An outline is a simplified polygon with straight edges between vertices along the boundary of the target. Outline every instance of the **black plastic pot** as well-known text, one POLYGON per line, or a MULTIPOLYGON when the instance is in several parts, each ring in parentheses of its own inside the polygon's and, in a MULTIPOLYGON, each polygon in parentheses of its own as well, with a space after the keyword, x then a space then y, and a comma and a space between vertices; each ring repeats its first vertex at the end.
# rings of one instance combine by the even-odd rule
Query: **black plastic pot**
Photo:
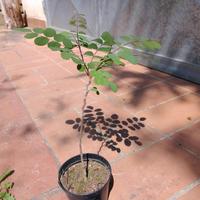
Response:
POLYGON ((80 155, 73 157, 68 160, 60 167, 58 175, 58 182, 60 186, 64 191, 69 199, 72 200, 107 200, 108 198, 110 183, 112 177, 111 168, 111 167, 108 161, 104 158, 103 157, 96 154, 95 154, 88 153, 83 155, 84 161, 93 160, 100 163, 101 164, 109 169, 110 173, 108 180, 103 187, 99 190, 91 193, 85 194, 82 195, 69 192, 62 184, 60 178, 61 180, 61 176, 72 166, 80 162, 81 162, 80 157, 80 155))

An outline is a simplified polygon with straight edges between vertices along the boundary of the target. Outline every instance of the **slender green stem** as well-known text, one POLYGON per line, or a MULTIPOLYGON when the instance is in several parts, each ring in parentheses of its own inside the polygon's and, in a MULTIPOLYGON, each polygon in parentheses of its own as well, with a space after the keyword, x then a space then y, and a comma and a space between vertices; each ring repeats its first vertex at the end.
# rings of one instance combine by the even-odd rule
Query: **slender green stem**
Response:
POLYGON ((116 52, 122 48, 123 47, 129 44, 131 44, 131 42, 126 42, 128 43, 125 43, 119 46, 111 52, 112 54, 116 52))
POLYGON ((83 102, 81 113, 81 127, 80 132, 79 143, 79 147, 81 160, 83 167, 83 171, 85 175, 86 178, 86 168, 84 163, 83 154, 82 142, 84 129, 84 111, 87 104, 87 99, 90 89, 89 89, 92 82, 92 80, 91 76, 89 76, 89 80, 86 86, 85 93, 84 97, 83 102))
POLYGON ((79 39, 79 27, 77 22, 76 24, 76 36, 75 41, 78 47, 81 58, 81 60, 82 60, 84 64, 83 64, 85 68, 86 75, 89 76, 90 76, 89 70, 84 59, 84 58, 81 46, 79 39))

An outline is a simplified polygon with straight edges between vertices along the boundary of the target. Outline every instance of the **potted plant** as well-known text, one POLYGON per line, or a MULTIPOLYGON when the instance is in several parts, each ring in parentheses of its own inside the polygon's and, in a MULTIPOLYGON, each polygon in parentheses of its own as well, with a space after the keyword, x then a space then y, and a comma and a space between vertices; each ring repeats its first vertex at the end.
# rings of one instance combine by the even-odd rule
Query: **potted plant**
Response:
POLYGON ((100 37, 93 39, 86 36, 84 31, 87 29, 87 23, 84 14, 77 14, 71 18, 70 22, 71 26, 75 29, 70 32, 67 31, 58 33, 54 29, 50 28, 42 29, 43 28, 25 29, 19 29, 26 33, 25 38, 30 39, 34 39, 34 43, 39 46, 43 46, 47 45, 51 50, 60 52, 61 57, 65 60, 72 60, 80 73, 84 73, 87 77, 88 81, 86 85, 85 94, 83 100, 82 110, 81 114, 79 134, 80 134, 79 141, 79 146, 80 154, 66 161, 59 170, 58 179, 59 184, 71 200, 108 200, 109 185, 111 178, 111 168, 109 162, 104 158, 99 155, 89 153, 85 154, 82 150, 82 140, 84 132, 84 120, 85 122, 84 114, 87 104, 87 99, 89 92, 93 92, 99 95, 100 93, 98 89, 99 86, 105 86, 110 88, 113 92, 117 92, 117 85, 109 79, 113 76, 105 69, 116 65, 124 66, 124 60, 134 64, 138 63, 136 57, 132 54, 132 50, 124 45, 130 44, 137 48, 150 49, 158 49, 160 46, 158 42, 151 40, 144 39, 136 37, 130 35, 121 37, 120 41, 115 40, 109 32, 103 32, 100 37), (74 52, 74 48, 78 49, 78 54, 74 52), (86 61, 86 56, 90 57, 90 61, 86 61))

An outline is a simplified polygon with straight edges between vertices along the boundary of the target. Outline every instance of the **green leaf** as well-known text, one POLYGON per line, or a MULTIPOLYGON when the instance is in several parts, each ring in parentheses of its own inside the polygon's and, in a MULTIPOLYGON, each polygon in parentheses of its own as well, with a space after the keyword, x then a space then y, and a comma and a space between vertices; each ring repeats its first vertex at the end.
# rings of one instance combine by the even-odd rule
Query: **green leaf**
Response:
POLYGON ((3 198, 3 200, 15 200, 15 199, 11 194, 7 193, 6 193, 3 198))
POLYGON ((48 48, 52 49, 50 50, 56 51, 60 50, 60 48, 61 44, 55 41, 52 41, 48 43, 48 48))
POLYGON ((121 65, 122 63, 119 58, 116 54, 108 54, 108 58, 112 59, 113 62, 117 65, 121 65))
POLYGON ((88 68, 93 69, 97 67, 100 63, 101 62, 92 61, 94 62, 91 62, 87 64, 88 68))
POLYGON ((109 82, 109 78, 112 76, 109 72, 101 70, 97 70, 99 71, 92 71, 91 74, 93 78, 94 76, 94 80, 95 84, 100 85, 106 86, 110 87, 113 92, 116 92, 117 90, 118 89, 116 84, 110 81, 109 82))
POLYGON ((88 48, 95 49, 97 49, 98 48, 96 44, 94 43, 90 43, 88 46, 88 48))
POLYGON ((39 35, 36 33, 32 33, 34 32, 25 34, 24 38, 25 37, 27 39, 31 39, 37 37, 39 35))
POLYGON ((59 34, 54 35, 54 40, 56 40, 58 42, 63 42, 65 38, 65 36, 59 33, 59 34))
POLYGON ((93 87, 91 90, 91 91, 97 93, 95 94, 100 95, 100 93, 96 87, 93 87))
POLYGON ((0 192, 0 199, 3 199, 4 195, 5 197, 6 192, 0 192))
POLYGON ((84 29, 88 29, 87 28, 85 24, 79 24, 79 27, 84 29))
POLYGON ((32 30, 31 29, 23 28, 14 28, 14 30, 22 32, 32 32, 32 30))
POLYGON ((117 92, 118 88, 116 84, 112 82, 109 82, 109 85, 108 85, 111 89, 113 92, 117 92))
POLYGON ((124 48, 122 49, 118 52, 118 56, 128 61, 133 64, 136 64, 137 62, 137 60, 135 56, 133 56, 132 51, 130 49, 124 48))
POLYGON ((86 33, 82 31, 79 31, 79 34, 85 35, 86 33))
POLYGON ((108 72, 103 70, 99 70, 97 71, 95 70, 91 72, 91 75, 96 78, 104 78, 108 79, 109 78, 113 76, 108 72))
POLYGON ((161 48, 161 46, 159 42, 152 40, 145 40, 143 43, 144 48, 148 50, 157 50, 161 48))
POLYGON ((4 180, 9 176, 13 174, 14 172, 14 170, 7 170, 3 172, 0 176, 0 183, 4 180))
POLYGON ((47 37, 54 37, 52 36, 56 35, 56 31, 52 28, 46 28, 43 32, 43 34, 47 37))
POLYGON ((76 57, 71 57, 72 61, 77 64, 84 64, 82 60, 80 58, 76 57))
POLYGON ((93 56, 94 55, 92 51, 88 51, 83 54, 86 56, 93 56))
POLYGON ((43 36, 41 36, 36 38, 35 37, 34 43, 39 46, 43 46, 47 44, 49 40, 49 39, 43 36))
POLYGON ((65 46, 66 47, 70 49, 74 48, 73 47, 73 44, 70 39, 66 38, 65 38, 63 42, 63 43, 65 46))
POLYGON ((70 25, 75 26, 76 26, 76 20, 75 19, 71 19, 69 22, 70 25))
POLYGON ((94 40, 92 40, 100 44, 103 44, 103 40, 101 38, 97 38, 94 40))
POLYGON ((3 185, 6 190, 11 189, 13 185, 13 183, 11 182, 5 182, 7 183, 3 183, 5 184, 3 185))
POLYGON ((109 32, 103 32, 101 36, 105 42, 104 43, 104 44, 108 45, 112 45, 111 46, 115 44, 114 38, 112 36, 109 32))
POLYGON ((71 39, 71 33, 67 32, 68 31, 64 31, 59 33, 59 34, 63 35, 65 38, 67 38, 71 39))
POLYGON ((79 35, 79 40, 88 44, 89 44, 90 41, 89 41, 87 37, 83 35, 79 35))
POLYGON ((84 72, 85 70, 85 66, 82 64, 78 64, 77 66, 77 70, 81 72, 84 72))
POLYGON ((102 47, 98 48, 99 51, 108 52, 111 50, 111 47, 102 47))
POLYGON ((44 29, 42 28, 34 28, 33 30, 34 32, 39 34, 42 33, 43 33, 44 29))
POLYGON ((127 42, 129 42, 133 41, 134 37, 133 39, 133 36, 129 35, 125 35, 120 37, 127 42))
POLYGON ((102 66, 111 67, 113 65, 113 61, 111 59, 104 61, 102 64, 102 66))
POLYGON ((69 60, 72 56, 73 55, 69 52, 64 52, 66 51, 62 52, 61 53, 61 57, 66 60, 69 60))

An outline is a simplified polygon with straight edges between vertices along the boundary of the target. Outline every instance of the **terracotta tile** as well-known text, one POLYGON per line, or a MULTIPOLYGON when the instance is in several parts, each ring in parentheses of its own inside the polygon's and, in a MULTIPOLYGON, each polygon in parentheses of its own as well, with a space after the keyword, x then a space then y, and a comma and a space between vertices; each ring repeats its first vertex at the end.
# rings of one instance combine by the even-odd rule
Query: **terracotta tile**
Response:
POLYGON ((197 123, 181 131, 180 131, 174 135, 173 136, 172 138, 173 140, 174 141, 180 145, 190 150, 200 156, 200 145, 199 147, 200 139, 200 132, 199 134, 200 127, 200 123, 197 123))
POLYGON ((185 88, 186 88, 193 92, 198 92, 199 94, 200 90, 200 84, 196 84, 189 81, 174 77, 170 79, 169 82, 171 84, 185 88))
POLYGON ((157 79, 161 79, 165 80, 171 78, 172 76, 168 74, 161 72, 157 70, 152 69, 148 67, 137 64, 137 65, 128 64, 124 67, 131 71, 135 71, 146 74, 147 75, 151 76, 157 79))
POLYGON ((40 59, 28 61, 25 63, 20 64, 16 63, 13 65, 9 65, 5 66, 6 71, 15 70, 27 69, 28 68, 34 69, 41 66, 46 66, 50 64, 51 64, 53 63, 49 60, 44 58, 42 59, 40 59))
POLYGON ((57 113, 63 112, 69 109, 70 109, 70 105, 65 100, 64 102, 61 95, 57 95, 57 93, 46 93, 46 95, 31 96, 31 94, 25 96, 23 97, 22 95, 23 102, 29 112, 33 119, 34 118, 45 118, 51 116, 59 114, 57 113))
POLYGON ((21 64, 26 63, 31 61, 29 60, 36 60, 44 58, 40 55, 33 52, 29 52, 29 50, 26 54, 26 51, 21 50, 20 52, 20 49, 18 51, 12 50, 5 50, 0 52, 0 63, 6 66, 11 65, 21 64))
POLYGON ((54 81, 38 88, 32 88, 22 89, 18 90, 18 92, 22 98, 27 98, 31 96, 49 96, 49 95, 55 98, 59 96, 60 95, 67 93, 70 93, 83 91, 84 87, 84 83, 79 79, 75 79, 69 76, 67 79, 57 80, 54 81), (69 85, 73 85, 73 87, 69 87, 69 85))
MULTIPOLYGON (((51 119, 45 120, 37 120, 36 123, 41 133, 45 138, 59 159, 61 163, 62 163, 71 157, 79 154, 79 135, 77 129, 74 129, 70 126, 66 124, 65 125, 65 121, 70 119, 74 120, 80 116, 74 112, 67 112, 51 119)), ((83 142, 83 152, 91 152, 96 153, 98 148, 101 144, 96 141, 96 142, 90 141, 92 140, 87 139, 86 135, 84 135, 83 142)))
POLYGON ((29 59, 34 60, 35 58, 39 59, 37 58, 42 58, 42 56, 32 48, 28 45, 25 44, 25 43, 21 43, 17 45, 13 48, 13 51, 17 53, 17 55, 19 55, 21 59, 27 60, 31 60, 29 59))
POLYGON ((0 170, 1 172, 6 169, 12 169, 16 171, 10 178, 15 184, 12 190, 17 200, 18 199, 32 199, 33 197, 38 195, 42 192, 47 190, 55 185, 57 181, 57 168, 54 160, 48 149, 32 123, 31 122, 23 126, 10 129, 6 134, 0 134, 0 155, 1 159, 0 170))
MULTIPOLYGON (((72 92, 67 92, 65 93, 61 91, 56 91, 56 85, 55 88, 54 92, 47 92, 51 90, 48 87, 47 91, 41 89, 39 93, 35 93, 38 94, 34 96, 29 93, 20 94, 27 109, 30 113, 33 118, 45 118, 49 116, 56 116, 64 112, 71 111, 82 106, 83 91, 81 90, 76 90, 72 92), (45 91, 44 95, 43 93, 42 95, 41 91, 45 91)), ((92 97, 92 96, 89 95, 88 102, 92 102, 94 101, 92 97)))
MULTIPOLYGON (((141 122, 139 119, 143 117, 141 116, 142 115, 138 116, 131 115, 124 111, 119 109, 115 109, 117 108, 111 104, 100 101, 98 101, 88 105, 93 107, 93 111, 89 113, 92 114, 94 118, 95 116, 95 123, 98 116, 94 110, 97 109, 101 109, 102 115, 105 119, 112 118, 111 116, 115 115, 118 121, 117 124, 118 124, 122 127, 115 126, 117 127, 111 127, 114 125, 112 124, 116 122, 110 123, 112 126, 110 127, 109 128, 109 122, 108 124, 104 125, 102 123, 98 123, 95 129, 99 132, 101 132, 105 133, 103 126, 113 130, 114 131, 118 131, 123 129, 127 132, 126 136, 122 137, 121 136, 119 132, 118 133, 118 141, 117 138, 117 134, 113 135, 111 139, 114 141, 114 148, 110 146, 111 148, 106 147, 105 145, 106 143, 102 141, 98 141, 98 137, 94 137, 96 141, 92 141, 93 137, 88 138, 93 142, 94 142, 95 146, 90 144, 91 149, 91 152, 100 152, 100 154, 112 160, 118 158, 119 154, 120 151, 120 155, 126 153, 139 150, 139 149, 143 148, 159 138, 159 135, 154 134, 154 132, 151 132, 148 128, 144 128, 146 125, 145 126, 145 121, 141 122), (125 140, 130 137, 128 136, 134 136, 138 138, 137 142, 135 143, 136 142, 129 140, 125 140), (142 124, 143 127, 136 128, 132 128, 134 123, 134 126, 139 123, 143 123, 142 124), (127 123, 127 119, 131 121, 132 119, 133 123, 128 122, 127 125, 122 123, 127 123), (138 120, 138 122, 134 122, 133 117, 135 117, 134 119, 138 120)), ((70 129, 73 127, 68 125, 67 129, 68 128, 70 129)), ((86 133, 86 136, 92 135, 87 133, 86 133)), ((87 126, 91 128, 90 124, 87 126)), ((109 137, 108 140, 110 140, 109 137)))
POLYGON ((180 196, 180 200, 198 200, 200 195, 200 186, 196 186, 195 188, 188 192, 184 195, 181 197, 180 196))
POLYGON ((72 75, 67 71, 54 64, 50 64, 52 65, 48 65, 43 67, 38 67, 37 69, 37 73, 42 76, 49 82, 50 82, 50 83, 54 81, 59 80, 67 79, 69 75, 70 76, 72 75))
POLYGON ((66 195, 64 192, 60 192, 59 194, 54 194, 50 196, 43 199, 41 200, 70 200, 66 195))
POLYGON ((123 68, 116 68, 111 71, 111 72, 113 75, 116 82, 117 84, 119 80, 120 81, 121 81, 129 84, 136 88, 143 88, 151 85, 155 83, 161 81, 159 80, 154 78, 143 73, 142 73, 135 71, 127 69, 125 67, 123 68))
POLYGON ((86 78, 86 75, 84 73, 80 73, 77 69, 76 63, 75 65, 71 60, 66 60, 68 61, 65 61, 58 63, 60 65, 65 69, 70 72, 70 73, 74 75, 74 77, 86 78))
POLYGON ((41 87, 47 84, 47 80, 40 76, 39 76, 37 72, 33 69, 23 69, 21 70, 13 71, 8 71, 7 73, 11 81, 18 90, 21 89, 25 89, 36 88, 41 87))
POLYGON ((46 47, 43 48, 37 47, 37 51, 46 57, 51 59, 52 60, 57 63, 58 62, 62 62, 63 60, 60 54, 60 52, 52 51, 46 47))
POLYGON ((3 130, 8 128, 14 125, 15 126, 20 126, 20 124, 22 124, 27 121, 26 111, 24 108, 24 106, 18 97, 15 92, 15 88, 14 88, 6 81, 0 85, 0 98, 1 102, 0 107, 1 112, 0 117, 0 129, 3 130))
POLYGON ((114 185, 113 189, 111 193, 110 199, 113 200, 117 199, 122 200, 132 199, 141 200, 145 199, 152 200, 168 199, 170 197, 177 191, 181 189, 186 185, 199 178, 200 172, 199 170, 200 162, 199 160, 194 158, 193 156, 182 150, 169 141, 165 141, 151 147, 151 148, 128 157, 117 161, 117 162, 112 165, 114 180, 114 185))
POLYGON ((182 88, 178 86, 174 87, 172 85, 165 82, 159 82, 151 86, 140 89, 134 89, 130 92, 126 94, 119 97, 120 100, 123 101, 124 105, 126 108, 128 112, 136 112, 144 110, 152 107, 153 106, 157 105, 170 99, 190 92, 186 89, 182 88))
MULTIPOLYGON (((173 87, 165 82, 159 82, 151 86, 140 89, 130 88, 130 92, 126 93, 119 92, 119 96, 118 93, 109 92, 105 91, 104 93, 108 101, 112 102, 115 106, 120 106, 121 109, 125 109, 126 111, 127 112, 132 113, 136 113, 143 110, 151 108, 151 107, 166 101, 177 96, 179 96, 189 92, 188 90, 180 87, 173 87)), ((101 99, 101 96, 99 96, 99 99, 101 99)))
POLYGON ((191 121, 193 121, 200 118, 200 111, 199 113, 200 105, 200 97, 197 95, 192 94, 188 94, 180 98, 164 103, 153 108, 147 111, 140 113, 147 118, 147 119, 146 123, 150 125, 150 126, 163 133, 170 133, 176 130, 184 127, 191 123, 191 121))
POLYGON ((7 51, 1 51, 0 54, 0 63, 4 65, 15 64, 19 62, 20 62, 21 59, 19 55, 15 52, 10 50, 5 50, 7 51))

